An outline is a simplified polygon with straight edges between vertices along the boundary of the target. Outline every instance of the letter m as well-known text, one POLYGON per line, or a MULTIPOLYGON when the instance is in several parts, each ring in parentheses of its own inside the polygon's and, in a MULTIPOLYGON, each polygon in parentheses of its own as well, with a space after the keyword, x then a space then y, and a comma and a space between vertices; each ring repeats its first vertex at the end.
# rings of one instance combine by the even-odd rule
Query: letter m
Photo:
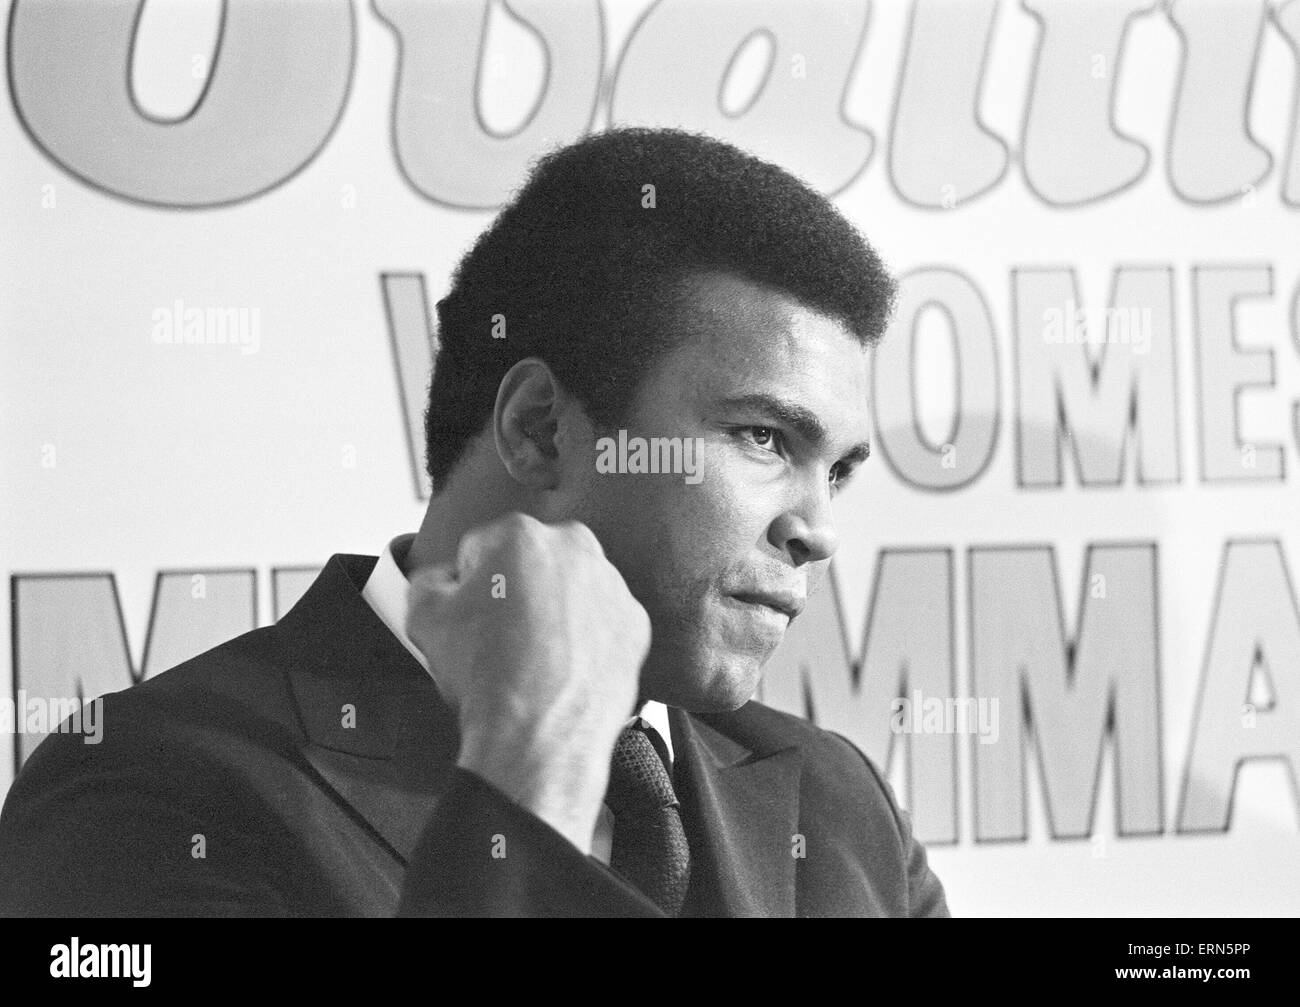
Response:
MULTIPOLYGON (((841 615, 841 605, 832 570, 828 589, 814 594, 803 613, 792 624, 765 671, 761 697, 767 704, 810 720, 849 739, 887 773, 895 751, 895 734, 890 730, 892 701, 917 688, 927 696, 947 698, 955 695, 952 552, 948 549, 899 549, 879 552, 862 644, 856 653, 851 651, 841 615)), ((912 815, 915 833, 922 842, 937 844, 957 842, 957 785, 956 738, 951 734, 904 734, 907 777, 906 796, 901 799, 912 815)))
POLYGON ((125 944, 104 944, 101 951, 101 977, 126 977, 131 975, 132 951, 131 945, 125 944))
POLYGON ((997 744, 972 744, 975 775, 975 828, 977 840, 1024 840, 1027 836, 1027 755, 1030 740, 1037 752, 1037 773, 1044 795, 1052 838, 1081 837, 1092 834, 1106 740, 1113 735, 1117 831, 1121 835, 1161 833, 1163 817, 1160 729, 1155 544, 1090 546, 1084 566, 1077 635, 1067 638, 1053 548, 974 547, 969 556, 972 689, 977 697, 998 698, 1001 721, 997 744))
MULTIPOLYGON (((14 692, 42 698, 73 697, 86 701, 133 685, 253 628, 256 622, 256 582, 254 570, 160 571, 157 576, 139 669, 133 663, 115 577, 112 573, 53 574, 14 574, 11 579, 14 692), (195 578, 202 578, 203 591, 194 590, 195 578)), ((15 772, 43 739, 42 734, 15 733, 13 768, 15 772)), ((0 784, 6 790, 10 781, 6 773, 0 784)), ((15 716, 21 722, 22 709, 15 716)))
MULTIPOLYGON (((1073 269, 1018 269, 1013 274, 1016 361, 1018 478, 1022 486, 1048 487, 1062 484, 1062 447, 1071 444, 1081 485, 1119 485, 1123 480, 1130 433, 1137 449, 1133 467, 1141 483, 1173 483, 1180 480, 1176 365, 1174 343, 1172 271, 1167 267, 1126 267, 1115 272, 1109 308, 1092 313, 1105 319, 1150 319, 1150 332, 1124 330, 1129 342, 1101 343, 1093 355, 1087 346, 1067 339, 1062 343, 1051 342, 1044 337, 1043 318, 1069 302, 1081 303, 1073 269)), ((1109 334, 1105 320, 1092 322, 1090 338, 1105 340, 1109 334)))

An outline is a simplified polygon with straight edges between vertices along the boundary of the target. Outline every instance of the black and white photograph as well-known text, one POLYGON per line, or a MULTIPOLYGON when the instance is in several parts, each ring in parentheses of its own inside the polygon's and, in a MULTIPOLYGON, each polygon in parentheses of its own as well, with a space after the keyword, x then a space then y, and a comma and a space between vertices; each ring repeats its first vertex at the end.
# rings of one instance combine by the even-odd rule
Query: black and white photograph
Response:
MULTIPOLYGON (((1261 949, 1234 922, 1300 915, 1300 0, 5 0, 0 395, 4 669, 0 692, 0 916, 46 919, 22 969, 40 977, 149 986, 175 918, 926 918, 1107 921, 1086 961, 1108 988, 1154 980, 1248 987, 1261 949)), ((980 941, 959 923, 933 947, 980 941)))

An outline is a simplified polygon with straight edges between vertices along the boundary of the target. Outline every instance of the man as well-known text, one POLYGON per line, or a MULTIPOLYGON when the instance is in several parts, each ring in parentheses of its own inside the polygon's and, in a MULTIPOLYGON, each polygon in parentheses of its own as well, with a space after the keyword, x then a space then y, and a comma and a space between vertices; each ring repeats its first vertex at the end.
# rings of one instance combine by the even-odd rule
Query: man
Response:
POLYGON ((25 765, 0 816, 0 908, 9 913, 491 915, 948 915, 942 888, 880 772, 846 740, 750 701, 762 669, 837 547, 831 503, 867 455, 867 350, 886 325, 894 285, 874 252, 826 200, 783 171, 717 141, 676 130, 620 129, 592 136, 542 159, 517 197, 464 257, 438 310, 439 343, 427 414, 427 458, 434 494, 421 527, 373 557, 336 555, 287 616, 104 701, 102 744, 52 734, 25 765))

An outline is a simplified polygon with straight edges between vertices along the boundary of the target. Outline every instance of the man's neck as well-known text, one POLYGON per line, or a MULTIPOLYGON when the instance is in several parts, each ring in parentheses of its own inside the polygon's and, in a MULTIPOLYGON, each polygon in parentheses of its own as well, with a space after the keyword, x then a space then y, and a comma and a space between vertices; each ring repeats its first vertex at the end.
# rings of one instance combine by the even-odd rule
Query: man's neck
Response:
POLYGON ((442 496, 436 496, 431 500, 422 523, 405 556, 395 558, 404 575, 409 576, 415 570, 431 565, 454 562, 461 537, 468 528, 459 526, 453 527, 452 508, 442 496))
POLYGON ((420 527, 404 561, 398 562, 404 574, 429 565, 455 563, 460 540, 470 529, 489 522, 510 512, 529 509, 529 502, 499 464, 486 464, 472 455, 456 473, 454 479, 430 500, 420 527))

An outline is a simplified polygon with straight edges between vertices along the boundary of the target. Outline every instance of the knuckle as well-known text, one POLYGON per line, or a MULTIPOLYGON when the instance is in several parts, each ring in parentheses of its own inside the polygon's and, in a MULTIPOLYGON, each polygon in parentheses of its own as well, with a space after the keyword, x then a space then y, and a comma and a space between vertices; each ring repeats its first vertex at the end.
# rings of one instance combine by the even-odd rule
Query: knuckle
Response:
POLYGON ((440 566, 421 568, 411 573, 408 580, 408 598, 411 606, 433 604, 442 598, 449 586, 448 572, 440 566))
POLYGON ((472 527, 463 533, 459 542, 459 554, 464 555, 487 546, 498 539, 500 534, 495 524, 489 524, 472 527))
POLYGON ((558 526, 569 540, 576 546, 603 558, 605 554, 602 545, 592 529, 584 522, 577 520, 567 520, 558 526))
POLYGON ((535 518, 521 512, 512 512, 498 520, 499 533, 499 541, 502 548, 518 552, 528 552, 542 543, 545 539, 545 526, 535 518))
POLYGON ((515 534, 527 531, 539 523, 536 519, 521 511, 511 511, 498 519, 495 523, 505 530, 515 534))

